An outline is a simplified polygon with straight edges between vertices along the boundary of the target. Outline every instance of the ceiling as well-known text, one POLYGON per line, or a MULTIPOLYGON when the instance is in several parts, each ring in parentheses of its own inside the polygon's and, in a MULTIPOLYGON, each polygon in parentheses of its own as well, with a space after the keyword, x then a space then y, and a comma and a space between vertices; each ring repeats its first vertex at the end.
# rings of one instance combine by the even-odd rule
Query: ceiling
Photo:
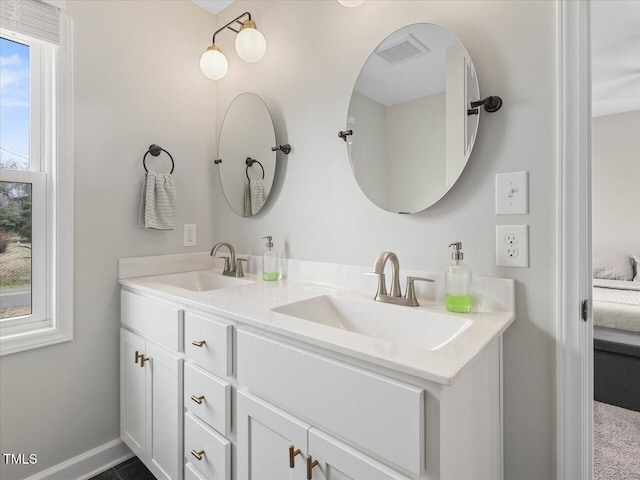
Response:
POLYGON ((636 110, 640 110, 640 0, 596 0, 591 3, 591 15, 592 83, 592 109, 594 117, 636 110))
POLYGON ((219 13, 221 11, 233 2, 235 0, 191 0, 196 4, 205 9, 215 14, 219 13))
POLYGON ((355 90, 385 106, 389 106, 432 95, 445 92, 446 68, 446 52, 448 47, 458 42, 457 38, 446 29, 428 24, 414 24, 400 29, 389 36, 375 49, 380 51, 405 39, 410 35, 428 49, 427 53, 420 54, 394 64, 390 64, 378 56, 375 52, 371 54, 357 80, 355 90))

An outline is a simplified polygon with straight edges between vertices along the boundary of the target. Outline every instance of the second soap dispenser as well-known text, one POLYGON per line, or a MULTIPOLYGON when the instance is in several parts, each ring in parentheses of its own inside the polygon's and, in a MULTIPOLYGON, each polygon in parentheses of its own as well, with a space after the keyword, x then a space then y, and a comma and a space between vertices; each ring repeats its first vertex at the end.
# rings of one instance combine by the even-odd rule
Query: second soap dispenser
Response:
POLYGON ((267 240, 266 244, 267 250, 265 250, 262 256, 262 272, 263 280, 268 281, 273 281, 281 279, 280 260, 277 251, 273 250, 274 245, 272 240, 272 236, 267 236, 262 238, 267 240))
POLYGON ((446 309, 453 312, 464 313, 470 312, 472 308, 471 275, 471 271, 467 266, 462 263, 463 255, 461 242, 454 242, 448 246, 453 248, 452 256, 453 262, 447 269, 445 273, 446 309))

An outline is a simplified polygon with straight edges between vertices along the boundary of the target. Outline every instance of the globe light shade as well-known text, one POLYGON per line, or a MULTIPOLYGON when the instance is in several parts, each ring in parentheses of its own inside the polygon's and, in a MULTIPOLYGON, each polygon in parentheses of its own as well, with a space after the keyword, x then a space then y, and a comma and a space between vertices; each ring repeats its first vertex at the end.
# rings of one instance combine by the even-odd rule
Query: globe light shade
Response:
POLYGON ((218 80, 224 77, 228 70, 228 62, 226 58, 219 48, 212 44, 202 55, 200 61, 200 67, 203 74, 210 79, 214 80, 218 80))
POLYGON ((254 63, 262 59, 266 52, 266 41, 262 33, 255 28, 255 24, 250 20, 246 20, 241 30, 237 35, 235 41, 235 45, 236 51, 239 57, 246 62, 250 63, 254 63))
POLYGON ((338 0, 339 4, 345 7, 356 7, 362 4, 366 0, 338 0))

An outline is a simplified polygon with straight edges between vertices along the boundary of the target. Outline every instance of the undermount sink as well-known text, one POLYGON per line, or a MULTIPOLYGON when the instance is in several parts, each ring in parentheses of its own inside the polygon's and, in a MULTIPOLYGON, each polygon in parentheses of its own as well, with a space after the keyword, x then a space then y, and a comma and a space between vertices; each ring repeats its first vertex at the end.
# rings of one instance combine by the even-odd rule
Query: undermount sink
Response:
POLYGON ((323 295, 305 300, 273 308, 272 312, 290 316, 335 328, 393 342, 407 343, 428 350, 435 350, 445 345, 465 330, 472 324, 472 320, 450 315, 429 312, 422 309, 386 304, 368 300, 323 295))
POLYGON ((157 282, 193 291, 208 291, 212 290, 239 286, 254 283, 253 281, 242 278, 224 276, 220 274, 203 272, 187 272, 181 273, 162 275, 155 278, 157 282))

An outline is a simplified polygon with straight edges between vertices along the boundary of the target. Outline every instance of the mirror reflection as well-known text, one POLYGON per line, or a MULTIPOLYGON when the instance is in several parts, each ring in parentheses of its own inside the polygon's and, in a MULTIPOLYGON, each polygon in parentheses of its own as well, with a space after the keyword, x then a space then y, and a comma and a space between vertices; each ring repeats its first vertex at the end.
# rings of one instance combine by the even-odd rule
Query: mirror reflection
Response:
POLYGON ((414 213, 429 207, 445 195, 459 177, 469 157, 477 131, 479 114, 468 115, 469 101, 479 99, 479 89, 474 67, 465 48, 455 35, 440 26, 429 24, 413 24, 400 29, 383 40, 369 57, 356 82, 349 106, 346 129, 353 132, 345 137, 353 171, 362 190, 373 203, 386 210, 397 213, 414 213))
POLYGON ((248 92, 237 96, 226 111, 219 136, 218 163, 220 180, 226 201, 235 213, 241 216, 250 217, 257 214, 263 207, 272 188, 276 165, 276 152, 271 150, 276 144, 275 132, 271 116, 267 107, 261 98, 256 94, 248 92))

